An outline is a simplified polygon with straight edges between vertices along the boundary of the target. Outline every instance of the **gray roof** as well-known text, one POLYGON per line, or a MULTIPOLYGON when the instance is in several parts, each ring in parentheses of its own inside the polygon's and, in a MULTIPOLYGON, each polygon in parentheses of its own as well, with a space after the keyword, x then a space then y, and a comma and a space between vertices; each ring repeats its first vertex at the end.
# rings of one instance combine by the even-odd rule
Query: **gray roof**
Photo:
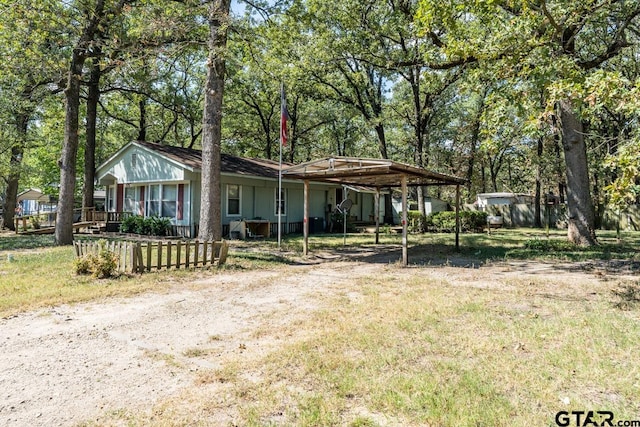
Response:
MULTIPOLYGON (((221 172, 224 173, 263 177, 268 178, 278 178, 279 164, 277 161, 263 159, 249 158, 245 158, 223 153, 221 156, 221 172)), ((188 167, 194 170, 200 171, 202 167, 202 152, 199 150, 181 147, 165 145, 149 142, 137 141, 134 143, 160 154, 167 158, 171 159, 188 167)), ((284 168, 292 165, 288 163, 283 163, 284 168)))

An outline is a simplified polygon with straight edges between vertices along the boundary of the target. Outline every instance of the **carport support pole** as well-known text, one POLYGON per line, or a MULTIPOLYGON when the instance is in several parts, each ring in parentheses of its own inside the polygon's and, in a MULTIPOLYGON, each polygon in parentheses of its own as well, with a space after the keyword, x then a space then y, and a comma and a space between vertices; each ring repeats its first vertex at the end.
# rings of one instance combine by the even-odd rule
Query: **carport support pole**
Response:
POLYGON ((407 234, 408 223, 407 200, 407 176, 403 174, 401 179, 402 201, 402 260, 403 266, 407 266, 408 264, 407 234))
POLYGON ((375 244, 379 244, 379 218, 380 196, 380 188, 378 187, 377 186, 374 201, 374 205, 375 227, 375 244))
POLYGON ((304 179, 304 204, 303 211, 304 209, 303 218, 303 254, 304 256, 308 255, 308 245, 309 223, 309 181, 304 179))
POLYGON ((460 250, 459 244, 460 224, 460 185, 456 185, 456 211, 455 219, 456 217, 455 236, 455 250, 458 251, 460 250))

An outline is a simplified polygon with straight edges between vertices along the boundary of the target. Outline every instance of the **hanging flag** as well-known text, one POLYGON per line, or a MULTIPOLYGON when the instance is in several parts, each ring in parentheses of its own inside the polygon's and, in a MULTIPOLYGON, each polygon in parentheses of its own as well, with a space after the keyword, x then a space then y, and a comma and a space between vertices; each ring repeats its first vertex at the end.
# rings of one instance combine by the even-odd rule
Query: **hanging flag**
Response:
POLYGON ((287 108, 286 101, 286 97, 284 89, 284 84, 281 87, 281 116, 280 131, 280 135, 281 145, 284 146, 287 144, 287 121, 290 117, 287 108))

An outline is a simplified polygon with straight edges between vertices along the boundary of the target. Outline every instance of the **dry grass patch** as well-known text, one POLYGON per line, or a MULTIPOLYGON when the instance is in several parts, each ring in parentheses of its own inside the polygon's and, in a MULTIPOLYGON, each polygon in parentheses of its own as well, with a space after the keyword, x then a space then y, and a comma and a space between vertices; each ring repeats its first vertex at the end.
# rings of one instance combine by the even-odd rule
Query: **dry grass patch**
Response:
POLYGON ((572 294, 581 286, 569 287, 571 293, 563 295, 558 289, 554 297, 530 291, 532 287, 563 287, 563 282, 510 284, 509 289, 483 289, 437 284, 427 279, 407 278, 399 281, 388 278, 360 280, 363 298, 357 301, 339 296, 330 309, 313 316, 303 327, 311 337, 272 353, 261 366, 267 387, 252 388, 237 405, 241 407, 242 424, 251 425, 473 425, 546 425, 553 421, 554 414, 561 409, 611 409, 619 419, 632 419, 640 408, 635 397, 639 391, 638 356, 634 340, 640 330, 635 312, 635 323, 624 313, 612 308, 612 301, 586 287, 581 295, 572 294), (273 407, 283 414, 272 420, 273 407))
POLYGON ((223 355, 198 354, 222 367, 197 373, 193 387, 157 407, 151 415, 139 414, 132 425, 354 426, 514 426, 551 425, 559 410, 605 410, 614 412, 617 419, 635 419, 640 410, 637 396, 640 391, 640 355, 637 351, 637 337, 640 333, 640 311, 634 306, 616 308, 617 297, 610 289, 626 284, 601 281, 589 276, 565 276, 552 272, 520 277, 516 268, 492 280, 492 286, 478 286, 483 273, 471 269, 439 268, 400 269, 388 267, 377 270, 379 274, 354 278, 348 287, 313 297, 319 309, 309 312, 298 310, 288 323, 276 320, 278 327, 249 335, 253 341, 270 344, 269 351, 251 351, 255 342, 247 342, 247 351, 228 352, 223 355))

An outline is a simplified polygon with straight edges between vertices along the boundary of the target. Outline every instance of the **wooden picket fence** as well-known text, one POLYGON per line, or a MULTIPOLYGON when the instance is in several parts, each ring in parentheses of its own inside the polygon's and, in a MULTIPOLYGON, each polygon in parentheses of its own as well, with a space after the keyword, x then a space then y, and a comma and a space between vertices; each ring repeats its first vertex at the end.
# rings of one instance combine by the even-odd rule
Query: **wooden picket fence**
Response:
MULTIPOLYGON (((105 248, 117 255, 118 261, 118 271, 143 273, 155 270, 189 268, 198 268, 225 265, 228 253, 228 243, 224 241, 179 241, 115 241, 103 242, 105 248)), ((82 257, 88 254, 99 254, 101 242, 96 241, 74 241, 76 257, 82 257)))

